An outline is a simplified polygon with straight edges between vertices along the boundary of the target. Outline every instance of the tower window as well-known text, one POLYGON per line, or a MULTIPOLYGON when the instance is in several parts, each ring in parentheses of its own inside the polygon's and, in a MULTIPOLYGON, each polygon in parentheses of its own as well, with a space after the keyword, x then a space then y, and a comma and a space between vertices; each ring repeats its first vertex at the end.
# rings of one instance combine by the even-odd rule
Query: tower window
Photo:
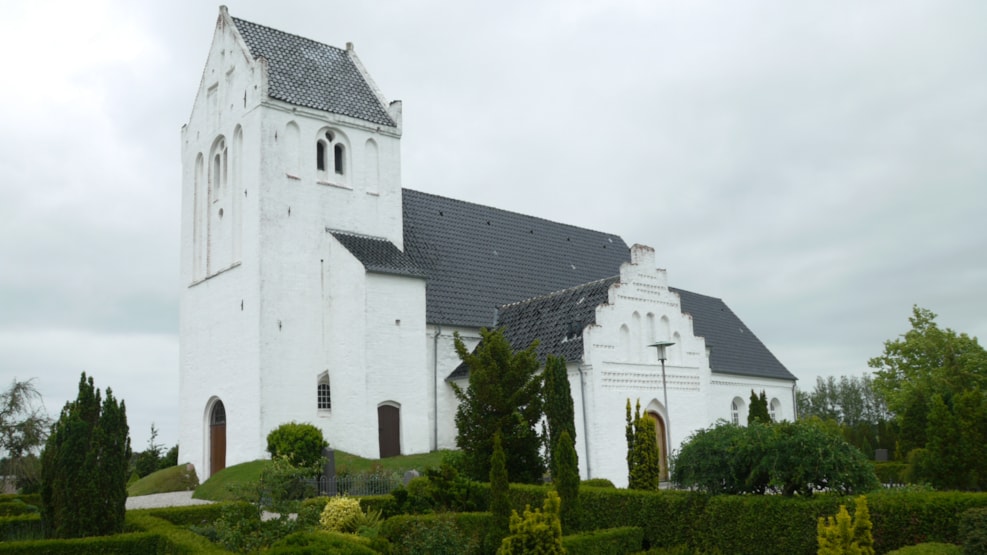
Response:
POLYGON ((344 174, 344 148, 342 144, 338 143, 334 145, 334 169, 335 173, 340 175, 344 174))
POLYGON ((317 387, 317 408, 320 410, 331 410, 331 391, 328 374, 323 372, 319 379, 317 387))
POLYGON ((320 140, 317 144, 317 170, 321 172, 325 171, 326 167, 326 143, 320 140))

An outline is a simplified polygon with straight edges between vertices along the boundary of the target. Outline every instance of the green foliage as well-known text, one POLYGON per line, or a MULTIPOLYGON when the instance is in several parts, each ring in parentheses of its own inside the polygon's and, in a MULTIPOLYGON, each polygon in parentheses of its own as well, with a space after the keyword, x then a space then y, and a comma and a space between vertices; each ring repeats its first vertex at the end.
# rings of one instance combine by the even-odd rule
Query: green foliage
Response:
POLYGON ((855 499, 855 513, 852 518, 847 511, 845 505, 841 505, 835 517, 820 517, 818 521, 818 555, 874 555, 873 540, 871 533, 872 526, 865 497, 861 496, 855 499))
POLYGON ((562 524, 565 530, 571 530, 578 508, 578 500, 580 483, 577 464, 577 458, 573 441, 569 436, 568 430, 563 430, 556 445, 558 453, 556 459, 556 469, 553 473, 553 484, 561 500, 561 507, 560 516, 562 524))
POLYGON ((146 533, 128 533, 108 536, 90 537, 74 539, 54 539, 27 541, 14 541, 0 544, 0 553, 7 555, 35 555, 40 554, 67 555, 87 555, 95 553, 106 554, 141 554, 165 552, 166 540, 160 534, 146 533))
POLYGON ((602 478, 592 478, 590 479, 584 480, 581 482, 581 486, 590 487, 615 488, 616 487, 613 482, 608 479, 602 478))
POLYGON ((562 544, 562 534, 561 523, 559 518, 560 500, 556 492, 550 490, 545 499, 542 510, 525 508, 523 517, 519 516, 516 511, 511 514, 510 534, 502 540, 501 547, 497 550, 497 555, 546 554, 564 554, 565 550, 562 544))
POLYGON ((143 451, 136 454, 134 464, 134 471, 141 477, 147 476, 160 468, 160 462, 163 446, 155 442, 158 435, 158 430, 152 421, 147 448, 143 451))
POLYGON ((314 473, 318 473, 322 464, 323 456, 323 449, 329 445, 324 438, 321 430, 312 424, 304 423, 290 422, 282 424, 270 432, 267 437, 267 451, 271 454, 272 459, 285 458, 295 467, 310 469, 314 473))
POLYGON ((755 422, 767 424, 772 422, 769 411, 766 393, 762 390, 759 396, 752 388, 749 406, 749 411, 747 419, 748 425, 755 422))
MULTIPOLYGON (((903 457, 916 448, 928 448, 927 442, 939 432, 929 420, 933 405, 933 399, 937 395, 952 408, 952 397, 972 389, 987 390, 987 353, 976 339, 949 329, 939 328, 935 321, 936 315, 930 311, 916 306, 909 320, 912 328, 898 339, 885 341, 883 355, 871 359, 868 363, 875 370, 874 389, 886 400, 888 408, 897 416, 900 426, 898 456, 903 457)), ((986 434, 987 423, 965 422, 966 426, 977 426, 980 434, 986 434)))
POLYGON ((562 537, 562 543, 567 555, 623 555, 629 553, 635 553, 641 550, 643 542, 643 531, 640 527, 626 526, 625 527, 596 530, 562 537))
MULTIPOLYGON (((229 553, 217 545, 186 528, 159 516, 153 511, 129 511, 126 518, 127 530, 134 530, 154 534, 159 540, 158 553, 229 553)), ((200 516, 213 513, 194 513, 200 516)), ((103 554, 109 551, 98 551, 103 554)))
POLYGON ((917 481, 930 483, 938 489, 950 489, 980 491, 987 489, 987 395, 977 387, 951 395, 948 401, 938 394, 933 395, 927 417, 926 449, 928 460, 913 459, 912 477, 917 481))
POLYGON ((763 494, 769 491, 789 496, 796 494, 809 495, 818 490, 829 490, 849 494, 869 491, 879 486, 871 463, 857 450, 845 442, 840 436, 817 421, 799 421, 766 425, 757 423, 742 427, 722 422, 708 429, 698 431, 685 443, 674 463, 672 480, 681 486, 692 487, 710 493, 740 494, 744 493, 763 494))
POLYGON ((629 448, 627 457, 629 474, 629 489, 655 490, 659 488, 662 470, 660 454, 658 448, 655 423, 651 418, 640 414, 640 400, 637 401, 633 420, 630 419, 630 401, 628 398, 627 407, 627 422, 625 430, 629 448))
POLYGON ((987 508, 978 508, 965 510, 960 516, 959 526, 958 530, 960 539, 963 545, 963 552, 967 555, 987 555, 987 508))
POLYGON ((420 554, 478 555, 494 552, 504 534, 496 532, 491 513, 441 513, 425 515, 401 515, 390 518, 382 523, 380 534, 391 542, 391 555, 420 554))
POLYGON ((170 492, 194 490, 198 485, 198 478, 191 464, 179 465, 159 470, 128 485, 127 491, 129 496, 136 496, 170 492))
POLYGON ((354 532, 359 521, 364 514, 357 499, 345 496, 337 496, 329 499, 321 513, 320 520, 320 525, 325 529, 329 531, 342 532, 354 532))
POLYGON ((330 553, 344 553, 350 555, 374 555, 379 552, 371 547, 372 543, 369 539, 349 534, 309 531, 299 531, 291 534, 272 544, 271 548, 264 552, 269 554, 318 555, 330 553))
POLYGON ((556 473, 556 459, 559 448, 557 444, 563 432, 567 431, 573 444, 576 438, 574 408, 570 386, 564 358, 548 354, 544 371, 544 409, 547 426, 547 440, 549 455, 549 467, 553 476, 553 481, 556 473))
POLYGON ((5 476, 17 476, 19 489, 23 491, 38 491, 40 479, 40 466, 36 454, 46 441, 51 422, 43 408, 42 397, 35 387, 33 380, 19 381, 15 379, 7 390, 0 394, 0 455, 2 462, 0 473, 5 476))
POLYGON ((508 498, 509 490, 509 480, 506 465, 506 458, 502 446, 499 430, 494 437, 494 448, 491 461, 490 480, 490 510, 494 517, 495 526, 506 534, 508 530, 511 510, 508 498))
POLYGON ((833 375, 826 378, 818 377, 814 388, 810 393, 798 391, 799 418, 818 417, 824 420, 833 420, 844 426, 853 427, 863 424, 872 426, 890 420, 892 416, 882 396, 875 390, 873 377, 867 374, 860 376, 842 376, 837 380, 833 375))
POLYGON ((216 501, 233 501, 241 498, 241 492, 259 481, 262 473, 274 462, 269 460, 256 460, 227 467, 212 475, 195 490, 192 498, 216 501))
POLYGON ((77 400, 66 404, 52 429, 42 454, 42 516, 47 538, 68 538, 106 535, 122 531, 124 523, 128 464, 131 456, 125 405, 115 399, 110 388, 106 389, 106 398, 101 400, 100 391, 94 387, 92 378, 83 373, 80 380, 77 400))
POLYGON ((903 547, 887 553, 887 555, 963 555, 964 553, 962 546, 944 543, 931 542, 916 545, 903 547))
POLYGON ((482 481, 489 478, 494 433, 500 430, 507 461, 508 474, 514 482, 535 483, 542 481, 546 466, 539 451, 543 440, 535 428, 542 416, 541 383, 535 343, 523 351, 515 352, 500 330, 482 329, 480 342, 472 354, 467 350, 461 338, 455 334, 455 348, 460 358, 469 369, 469 384, 466 392, 452 383, 459 405, 456 412, 457 445, 462 451, 464 471, 472 480, 482 481))

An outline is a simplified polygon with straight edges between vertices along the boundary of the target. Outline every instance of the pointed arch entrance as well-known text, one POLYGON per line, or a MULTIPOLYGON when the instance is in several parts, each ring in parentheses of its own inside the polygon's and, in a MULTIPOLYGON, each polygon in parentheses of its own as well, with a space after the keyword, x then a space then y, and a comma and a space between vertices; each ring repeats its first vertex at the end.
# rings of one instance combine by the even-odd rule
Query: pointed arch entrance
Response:
POLYGON ((665 421, 661 414, 655 411, 649 411, 646 413, 655 423, 656 442, 658 446, 661 471, 661 481, 668 481, 668 451, 666 426, 665 421))
POLYGON ((211 476, 225 468, 226 456, 226 413, 223 401, 216 399, 209 410, 209 467, 211 476))

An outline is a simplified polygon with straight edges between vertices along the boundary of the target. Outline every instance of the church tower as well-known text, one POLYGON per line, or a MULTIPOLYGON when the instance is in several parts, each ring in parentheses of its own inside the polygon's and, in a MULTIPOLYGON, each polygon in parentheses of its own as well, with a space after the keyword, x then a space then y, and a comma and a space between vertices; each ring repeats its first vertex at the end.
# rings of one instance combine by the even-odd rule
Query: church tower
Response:
MULTIPOLYGON (((401 102, 387 102, 348 43, 345 50, 235 18, 222 6, 189 121, 182 129, 182 212, 180 338, 181 459, 193 462, 202 480, 226 465, 263 458, 267 434, 278 425, 292 420, 317 423, 330 441, 366 455, 377 450, 338 435, 341 428, 361 419, 376 423, 372 410, 387 395, 339 388, 340 383, 368 383, 366 289, 374 286, 359 259, 341 241, 357 240, 400 253, 403 241, 400 165, 401 102)), ((423 314, 424 280, 412 275, 394 286, 412 289, 400 295, 423 314)), ((424 331, 424 324, 406 316, 398 343, 424 331)))

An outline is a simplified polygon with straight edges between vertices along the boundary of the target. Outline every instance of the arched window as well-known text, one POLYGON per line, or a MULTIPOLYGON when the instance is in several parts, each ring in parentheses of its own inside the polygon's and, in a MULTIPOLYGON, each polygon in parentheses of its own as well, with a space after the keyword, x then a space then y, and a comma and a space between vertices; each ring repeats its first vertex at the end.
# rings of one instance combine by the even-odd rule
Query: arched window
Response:
POLYGON ((227 164, 228 158, 228 151, 223 137, 220 137, 214 144, 211 154, 211 162, 209 176, 211 187, 211 194, 212 202, 216 202, 221 194, 223 194, 226 188, 228 176, 227 164))
POLYGON ((317 388, 317 409, 326 411, 331 410, 331 391, 328 372, 324 372, 319 376, 317 388))
POLYGON ((769 411, 770 417, 773 422, 779 421, 781 414, 781 405, 780 401, 776 398, 772 398, 769 404, 769 411))
POLYGON ((333 148, 334 156, 333 158, 334 162, 334 170, 337 175, 344 175, 344 147, 342 144, 336 143, 333 148))
POLYGON ((736 425, 741 425, 742 422, 741 417, 744 412, 745 408, 745 404, 743 400, 739 397, 735 397, 731 404, 731 422, 736 425))
POLYGON ((340 178, 346 174, 347 167, 346 156, 346 145, 342 135, 331 130, 321 131, 316 144, 316 163, 318 179, 324 182, 332 181, 336 183, 340 183, 340 178))

